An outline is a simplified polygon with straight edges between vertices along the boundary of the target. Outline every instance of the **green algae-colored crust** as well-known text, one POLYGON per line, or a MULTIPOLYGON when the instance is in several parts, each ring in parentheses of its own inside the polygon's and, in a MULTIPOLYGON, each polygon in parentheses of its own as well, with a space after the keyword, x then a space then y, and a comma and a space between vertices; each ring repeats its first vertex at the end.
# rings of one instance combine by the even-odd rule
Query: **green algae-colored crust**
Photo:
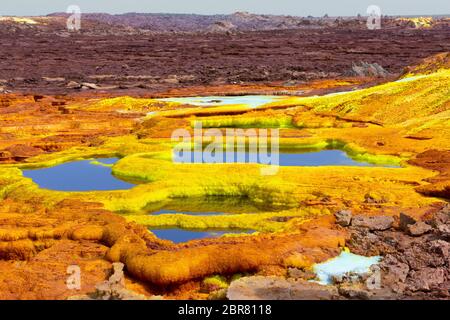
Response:
POLYGON ((271 232, 282 231, 289 227, 294 222, 300 222, 305 220, 314 215, 303 211, 288 211, 276 213, 272 212, 249 214, 244 214, 209 216, 200 216, 180 214, 167 214, 154 216, 152 215, 126 215, 125 218, 130 221, 150 227, 173 227, 187 229, 250 229, 262 232, 271 232), (272 218, 289 216, 294 219, 291 223, 277 222, 272 218))
POLYGON ((214 275, 206 278, 203 280, 203 285, 214 288, 215 290, 228 288, 229 285, 227 279, 223 276, 218 275, 214 275))
POLYGON ((247 117, 244 118, 236 116, 229 117, 209 118, 201 118, 193 121, 191 125, 194 126, 194 122, 201 121, 203 128, 294 128, 291 117, 286 116, 276 117, 266 118, 268 117, 259 117, 255 118, 247 117))
POLYGON ((98 166, 107 167, 111 168, 114 165, 112 164, 106 164, 96 160, 94 160, 90 162, 90 164, 98 166))

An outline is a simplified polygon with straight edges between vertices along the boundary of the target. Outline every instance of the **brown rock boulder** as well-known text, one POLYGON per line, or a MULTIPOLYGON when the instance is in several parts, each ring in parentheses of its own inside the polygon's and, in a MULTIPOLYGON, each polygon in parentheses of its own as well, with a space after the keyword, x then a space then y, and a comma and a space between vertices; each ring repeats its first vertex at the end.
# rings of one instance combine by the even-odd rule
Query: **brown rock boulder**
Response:
POLYGON ((372 297, 372 293, 364 287, 355 285, 351 285, 345 284, 347 285, 343 285, 339 286, 339 294, 349 299, 356 300, 368 300, 372 297))
POLYGON ((366 228, 370 230, 371 231, 383 231, 388 229, 392 227, 394 220, 392 217, 388 216, 357 216, 352 219, 351 226, 354 227, 366 228))
POLYGON ((430 230, 431 232, 432 227, 427 224, 423 222, 419 221, 414 224, 411 224, 407 226, 407 230, 410 235, 415 237, 420 236, 429 232, 430 230))
POLYGON ((446 238, 450 238, 450 225, 440 225, 438 228, 438 233, 439 233, 441 237, 446 238))
POLYGON ((302 280, 287 280, 281 277, 274 277, 254 276, 242 278, 231 283, 230 287, 228 288, 227 297, 231 300, 326 300, 335 299, 339 296, 336 287, 325 286, 302 280))
POLYGON ((445 282, 445 270, 442 268, 425 268, 420 270, 411 272, 409 280, 409 286, 412 291, 428 291, 438 287, 445 282))
POLYGON ((412 217, 411 216, 404 213, 400 213, 400 217, 399 224, 400 229, 406 232, 408 231, 408 226, 412 224, 415 224, 417 221, 412 217))
POLYGON ((122 263, 113 263, 113 272, 109 279, 95 286, 96 291, 88 295, 80 296, 75 296, 69 297, 69 300, 148 300, 149 298, 141 294, 129 290, 125 287, 124 266, 122 263))
POLYGON ((405 282, 407 278, 409 270, 409 266, 405 263, 398 262, 395 264, 390 264, 386 266, 388 273, 394 276, 401 282, 405 282))
POLYGON ((350 225, 351 224, 352 216, 352 212, 349 210, 341 210, 335 213, 336 223, 341 226, 344 227, 346 227, 350 225))

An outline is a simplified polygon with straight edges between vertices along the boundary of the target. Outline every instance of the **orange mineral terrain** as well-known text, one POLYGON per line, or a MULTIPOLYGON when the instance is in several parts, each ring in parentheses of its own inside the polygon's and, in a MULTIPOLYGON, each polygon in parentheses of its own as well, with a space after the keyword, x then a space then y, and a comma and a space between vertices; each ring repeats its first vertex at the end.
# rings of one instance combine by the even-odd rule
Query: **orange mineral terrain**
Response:
POLYGON ((91 16, 85 32, 65 34, 62 30, 65 17, 57 16, 0 19, 2 48, 4 79, 0 82, 0 299, 40 300, 84 299, 195 299, 202 300, 269 299, 449 299, 450 275, 450 65, 448 19, 390 19, 388 32, 399 38, 391 42, 385 34, 363 30, 360 21, 312 21, 318 28, 249 31, 241 28, 240 19, 251 19, 242 14, 231 18, 238 30, 183 31, 191 41, 183 42, 179 32, 167 35, 115 25, 113 31, 95 35, 97 30, 107 30, 110 22, 91 16), (139 52, 147 39, 157 47, 156 64, 163 64, 146 76, 139 52), (380 50, 367 62, 360 62, 365 53, 347 38, 348 29, 367 43, 372 34, 380 50), (250 147, 268 134, 270 164, 261 159, 261 143, 253 154, 250 147), (309 39, 334 39, 330 42, 313 42, 300 54, 294 47, 299 34, 309 39), (230 136, 243 142, 244 150, 229 152, 230 136), (312 57, 295 66, 286 52, 312 57), (70 53, 72 43, 78 43, 82 52, 78 57, 70 53), (164 66, 169 55, 174 54, 178 67, 164 66), (39 66, 34 66, 32 52, 43 52, 39 66), (256 57, 261 56, 261 65, 242 69, 256 57), (97 51, 98 61, 84 62, 90 52, 97 51), (191 56, 183 60, 181 52, 194 45, 191 56), (18 49, 28 42, 34 49, 26 54, 18 49), (239 160, 220 158, 221 154, 236 153, 239 160), (49 52, 52 37, 62 46, 49 52), (400 48, 401 40, 412 46, 416 40, 418 48, 400 48), (112 44, 106 53, 98 53, 104 44, 112 44), (124 57, 136 45, 135 57, 124 57), (74 59, 67 71, 62 65, 74 59), (177 153, 180 147, 193 152, 177 153))

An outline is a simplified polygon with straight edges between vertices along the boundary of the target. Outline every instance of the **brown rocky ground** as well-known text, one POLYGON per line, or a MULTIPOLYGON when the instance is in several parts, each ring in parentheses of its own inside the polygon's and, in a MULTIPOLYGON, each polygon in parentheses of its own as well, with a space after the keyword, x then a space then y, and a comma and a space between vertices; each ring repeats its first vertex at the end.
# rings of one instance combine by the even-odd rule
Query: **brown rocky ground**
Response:
POLYGON ((450 276, 449 272, 450 260, 450 241, 450 205, 433 207, 424 215, 418 218, 402 213, 393 227, 378 229, 371 224, 363 228, 356 226, 352 222, 349 246, 352 251, 359 254, 380 255, 384 257, 380 266, 382 272, 381 283, 383 288, 389 289, 393 298, 410 299, 448 299, 450 295, 450 276))
POLYGON ((391 73, 400 73, 403 68, 435 53, 450 50, 448 28, 435 28, 421 29, 393 27, 372 31, 350 25, 302 29, 255 31, 243 31, 235 34, 219 33, 158 33, 146 32, 88 20, 80 33, 70 33, 63 28, 65 19, 60 18, 46 18, 38 25, 13 24, 7 21, 0 22, 0 67, 2 71, 0 86, 3 90, 18 92, 65 94, 83 89, 109 92, 113 90, 146 93, 162 93, 168 90, 204 85, 246 84, 250 83, 263 85, 275 82, 289 87, 310 80, 340 77, 353 74, 352 64, 362 61, 378 64, 391 73))

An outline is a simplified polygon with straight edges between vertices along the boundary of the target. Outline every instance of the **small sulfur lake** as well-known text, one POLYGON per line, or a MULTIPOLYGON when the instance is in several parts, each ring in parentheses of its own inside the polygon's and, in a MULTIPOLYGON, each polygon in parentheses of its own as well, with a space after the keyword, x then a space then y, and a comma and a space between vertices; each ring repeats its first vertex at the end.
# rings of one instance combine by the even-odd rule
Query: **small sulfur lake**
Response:
POLYGON ((42 188, 51 190, 64 191, 106 191, 130 189, 136 185, 116 178, 111 172, 111 166, 118 161, 118 158, 102 158, 96 159, 76 161, 64 163, 53 167, 28 170, 23 170, 23 176, 30 178, 42 188))
POLYGON ((173 159, 175 163, 251 163, 278 164, 281 166, 363 166, 372 167, 376 166, 391 167, 399 167, 392 165, 384 165, 354 160, 345 152, 341 150, 322 150, 320 151, 307 151, 299 152, 291 151, 279 152, 278 156, 268 153, 264 160, 258 153, 242 152, 224 152, 220 154, 212 154, 212 156, 207 156, 200 151, 189 152, 184 154, 181 152, 173 152, 173 159))
POLYGON ((154 234, 160 239, 169 240, 175 243, 182 243, 197 239, 216 238, 221 236, 225 234, 250 234, 256 232, 253 230, 192 230, 176 228, 169 228, 165 229, 149 229, 154 234))
POLYGON ((211 107, 233 105, 244 105, 250 108, 256 108, 283 98, 279 96, 261 95, 248 95, 246 96, 215 96, 193 97, 166 98, 158 99, 157 100, 165 102, 173 102, 177 103, 188 104, 201 107, 211 107))

